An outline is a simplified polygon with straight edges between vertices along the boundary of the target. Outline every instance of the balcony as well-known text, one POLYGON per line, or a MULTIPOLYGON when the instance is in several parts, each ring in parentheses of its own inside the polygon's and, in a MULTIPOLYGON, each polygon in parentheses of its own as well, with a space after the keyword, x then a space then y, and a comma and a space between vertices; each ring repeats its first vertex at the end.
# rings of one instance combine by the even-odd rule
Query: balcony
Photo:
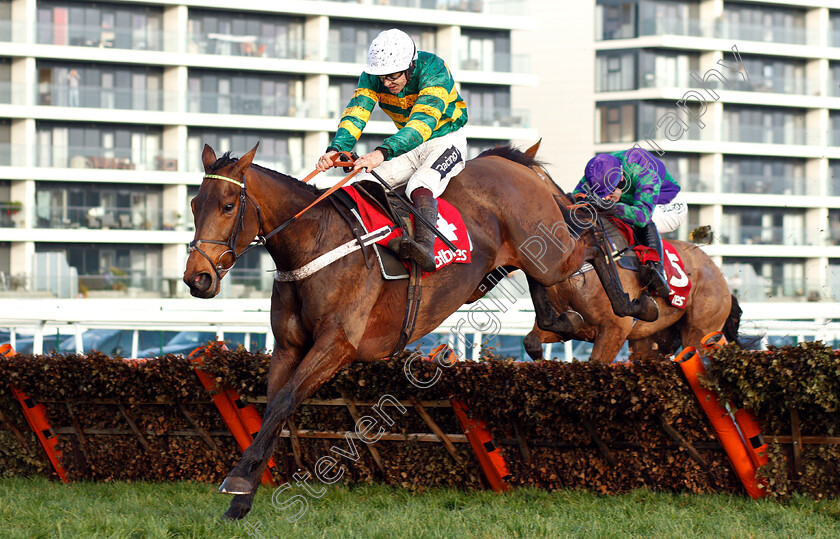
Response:
POLYGON ((151 28, 104 28, 98 25, 54 24, 37 24, 37 40, 38 44, 133 50, 162 51, 177 52, 179 37, 176 32, 169 32, 151 28))
POLYGON ((467 111, 470 125, 476 126, 499 127, 513 127, 526 128, 530 127, 529 111, 522 109, 512 109, 503 107, 493 108, 468 107, 467 111))
POLYGON ((112 229, 135 230, 187 230, 182 217, 173 211, 165 211, 155 208, 143 208, 95 206, 38 206, 35 211, 34 228, 67 229, 84 229, 103 230, 112 229))
POLYGON ((820 133, 815 130, 810 130, 803 127, 781 127, 754 125, 733 125, 725 122, 722 140, 730 142, 776 144, 795 145, 809 145, 813 146, 822 145, 820 141, 820 133))
MULTIPOLYGON (((682 18, 656 17, 654 18, 644 18, 640 20, 639 31, 639 36, 679 35, 681 36, 712 37, 712 24, 708 22, 704 22, 698 19, 682 18)), ((622 38, 637 37, 632 34, 632 29, 626 26, 621 29, 620 33, 622 38)), ((613 37, 614 40, 619 37, 613 37)))
POLYGON ((494 53, 491 55, 482 55, 478 57, 470 56, 461 56, 458 60, 458 67, 463 70, 472 71, 483 71, 509 73, 530 73, 530 57, 527 55, 515 55, 508 53, 494 53))
POLYGON ((788 195, 818 195, 820 181, 798 178, 783 178, 760 175, 740 175, 735 177, 723 176, 723 192, 732 193, 788 195))
POLYGON ((720 240, 721 244, 738 245, 787 245, 792 246, 805 245, 805 234, 802 228, 775 226, 730 225, 724 224, 720 230, 720 240))
POLYGON ((202 92, 202 93, 188 93, 188 111, 195 113, 230 114, 273 116, 303 118, 321 118, 320 109, 321 102, 317 100, 296 99, 283 96, 269 96, 261 94, 223 94, 202 92))
POLYGON ((685 175, 678 175, 674 178, 679 182, 682 192, 704 192, 702 193, 712 192, 714 188, 714 178, 709 176, 702 176, 699 174, 689 174, 685 175))
POLYGON ((715 24, 714 37, 732 40, 739 40, 806 45, 820 45, 819 35, 812 31, 807 31, 803 28, 774 25, 763 25, 736 23, 729 22, 724 12, 724 18, 715 24))
POLYGON ((176 152, 123 148, 107 148, 87 146, 39 145, 35 151, 33 158, 29 159, 32 149, 22 145, 13 145, 6 143, 0 143, 0 166, 64 168, 156 171, 179 171, 179 157, 176 152))
MULTIPOLYGON (((301 40, 282 40, 253 35, 236 35, 216 33, 206 34, 189 34, 187 38, 187 52, 195 54, 284 59, 311 60, 323 60, 319 50, 318 42, 301 40)), ((365 59, 360 61, 366 61, 366 48, 365 51, 365 59)))
POLYGON ((71 88, 66 85, 45 84, 39 85, 37 104, 44 106, 57 106, 105 109, 155 111, 176 111, 178 104, 178 94, 174 92, 167 92, 156 90, 137 90, 118 88, 107 88, 100 86, 83 86, 76 88, 71 88))
POLYGON ((374 6, 385 6, 409 8, 463 12, 525 16, 528 4, 523 0, 507 0, 503 1, 495 0, 329 0, 327 1, 374 6))

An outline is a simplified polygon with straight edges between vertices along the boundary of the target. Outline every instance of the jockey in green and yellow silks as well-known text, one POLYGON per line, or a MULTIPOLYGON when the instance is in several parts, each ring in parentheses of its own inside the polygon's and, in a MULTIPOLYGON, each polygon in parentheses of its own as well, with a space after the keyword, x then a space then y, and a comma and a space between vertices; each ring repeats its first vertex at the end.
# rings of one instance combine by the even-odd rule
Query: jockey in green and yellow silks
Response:
MULTIPOLYGON (((368 173, 374 169, 391 186, 406 185, 406 193, 424 218, 434 224, 437 220, 437 197, 443 193, 450 179, 463 170, 466 151, 466 138, 461 130, 468 118, 466 106, 444 61, 432 53, 417 50, 412 38, 398 29, 381 32, 370 45, 367 64, 359 79, 355 92, 343 113, 335 136, 326 152, 319 160, 316 169, 323 171, 330 167, 336 152, 352 150, 365 127, 376 103, 392 119, 399 131, 388 137, 373 151, 355 160, 354 169, 363 169, 368 173)), ((415 239, 402 238, 396 248, 403 258, 415 259, 424 271, 433 271, 435 267, 433 251, 434 234, 424 226, 417 226, 415 239)), ((370 175, 362 173, 356 179, 370 179, 370 175)))

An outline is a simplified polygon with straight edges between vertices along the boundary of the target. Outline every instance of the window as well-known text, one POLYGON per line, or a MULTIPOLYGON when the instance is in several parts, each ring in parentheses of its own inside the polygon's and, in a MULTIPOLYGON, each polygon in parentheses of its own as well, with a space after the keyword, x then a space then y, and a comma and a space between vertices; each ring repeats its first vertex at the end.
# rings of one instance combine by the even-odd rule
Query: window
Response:
POLYGON ((188 163, 192 166, 191 171, 201 171, 200 156, 205 143, 210 145, 215 151, 218 157, 229 150, 235 156, 240 156, 249 151, 259 142, 259 148, 253 162, 285 174, 297 174, 303 167, 303 136, 296 133, 284 133, 250 130, 196 129, 191 129, 188 138, 188 163))
POLYGON ((727 279, 732 293, 736 295, 742 303, 773 300, 779 300, 783 301, 804 296, 806 292, 805 273, 805 262, 795 259, 753 258, 741 257, 725 257, 722 266, 722 271, 727 279))
MULTIPOLYGON (((327 57, 329 61, 356 63, 367 63, 367 52, 371 41, 381 32, 395 27, 393 24, 373 23, 369 21, 360 22, 336 20, 331 19, 329 33, 329 51, 327 57)), ((432 27, 426 27, 398 25, 396 27, 412 37, 418 49, 430 52, 436 52, 436 29, 432 27)), ((447 63, 452 59, 443 58, 447 63)))
POLYGON ((189 36, 188 51, 192 53, 301 59, 308 58, 314 51, 308 51, 304 40, 303 19, 296 17, 286 17, 264 14, 247 14, 231 12, 193 10, 189 12, 188 28, 189 36))
POLYGON ((104 3, 50 2, 38 2, 38 43, 47 44, 143 50, 163 50, 162 9, 158 7, 115 5, 104 3))
POLYGON ((163 224, 161 217, 162 197, 162 187, 153 185, 138 185, 87 183, 81 182, 68 183, 61 182, 36 182, 35 226, 42 228, 136 229, 161 229, 163 224))
POLYGON ((636 1, 630 1, 600 0, 596 8, 596 39, 603 40, 622 39, 627 38, 636 37, 636 1))
POLYGON ((804 111, 795 110, 733 106, 726 106, 724 110, 723 140, 739 142, 785 144, 806 144, 805 117, 804 111))
POLYGON ((510 32, 496 31, 462 30, 461 36, 459 65, 461 69, 481 71, 512 72, 512 65, 510 32))
POLYGON ((87 124, 60 124, 44 122, 36 124, 37 149, 37 166, 46 167, 97 168, 139 170, 166 170, 167 163, 161 146, 162 138, 162 127, 152 127, 108 125, 98 126, 87 124))
POLYGON ((599 54, 596 58, 596 91, 602 92, 611 91, 631 90, 637 88, 636 77, 636 53, 634 52, 614 54, 599 54))
POLYGON ((735 193, 795 195, 815 194, 818 187, 818 182, 808 182, 805 178, 805 161, 801 159, 789 159, 766 157, 747 157, 725 156, 723 164, 723 191, 735 193))
POLYGON ((807 93, 805 74, 805 61, 781 60, 769 57, 758 57, 742 56, 743 65, 748 75, 749 80, 744 80, 741 76, 728 77, 728 88, 735 90, 796 94, 803 94, 807 93))
POLYGON ((633 104, 603 104, 596 107, 596 142, 602 143, 613 142, 635 142, 636 138, 635 128, 636 116, 636 106, 633 104))
POLYGON ((798 245, 804 245, 805 219, 804 210, 787 208, 751 208, 725 207, 723 215, 721 237, 721 243, 736 244, 798 245))
POLYGON ((246 73, 192 70, 189 75, 188 111, 193 112, 229 114, 243 114, 273 116, 307 116, 306 102, 303 98, 303 77, 246 73))
POLYGON ((88 65, 59 63, 45 61, 38 64, 38 100, 39 105, 76 106, 112 109, 163 110, 162 68, 124 66, 105 64, 88 65))
POLYGON ((707 192, 711 190, 712 184, 710 178, 701 178, 699 174, 699 157, 695 155, 672 152, 665 152, 664 155, 658 155, 654 153, 665 165, 670 175, 678 182, 681 187, 681 191, 707 192))
POLYGON ((474 85, 462 85, 460 93, 466 104, 470 122, 475 125, 500 126, 513 126, 522 124, 521 116, 517 118, 512 112, 510 107, 511 103, 509 87, 474 85))
POLYGON ((62 253, 71 267, 75 267, 78 273, 80 293, 91 290, 106 290, 123 291, 130 287, 151 291, 161 291, 162 248, 158 245, 95 244, 45 243, 35 244, 36 253, 49 252, 62 253))
POLYGON ((719 37, 746 40, 802 44, 806 44, 805 23, 805 11, 798 9, 773 8, 763 5, 740 4, 726 2, 724 6, 724 12, 721 21, 721 33, 719 37))

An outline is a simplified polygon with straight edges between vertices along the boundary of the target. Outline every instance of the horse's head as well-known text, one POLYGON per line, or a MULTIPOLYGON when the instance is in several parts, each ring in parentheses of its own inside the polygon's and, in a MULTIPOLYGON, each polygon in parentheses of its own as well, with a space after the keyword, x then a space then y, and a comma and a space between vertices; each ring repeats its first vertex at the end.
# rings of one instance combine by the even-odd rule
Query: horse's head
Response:
POLYGON ((209 298, 218 294, 221 280, 260 232, 261 225, 258 207, 245 190, 250 168, 258 145, 237 160, 226 154, 217 159, 214 151, 209 145, 205 145, 202 154, 205 176, 197 195, 191 202, 195 225, 195 236, 189 247, 190 252, 185 269, 184 280, 194 297, 209 298))

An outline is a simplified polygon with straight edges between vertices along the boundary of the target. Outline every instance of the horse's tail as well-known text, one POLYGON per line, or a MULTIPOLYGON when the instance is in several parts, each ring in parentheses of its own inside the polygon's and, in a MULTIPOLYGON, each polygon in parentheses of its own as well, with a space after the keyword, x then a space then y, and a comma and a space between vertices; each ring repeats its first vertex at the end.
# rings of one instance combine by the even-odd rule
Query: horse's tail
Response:
POLYGON ((731 306, 729 315, 725 322, 722 330, 725 338, 728 342, 736 344, 745 349, 753 349, 757 347, 761 340, 760 336, 747 337, 743 335, 739 335, 739 331, 741 319, 743 312, 734 293, 731 297, 731 306))

